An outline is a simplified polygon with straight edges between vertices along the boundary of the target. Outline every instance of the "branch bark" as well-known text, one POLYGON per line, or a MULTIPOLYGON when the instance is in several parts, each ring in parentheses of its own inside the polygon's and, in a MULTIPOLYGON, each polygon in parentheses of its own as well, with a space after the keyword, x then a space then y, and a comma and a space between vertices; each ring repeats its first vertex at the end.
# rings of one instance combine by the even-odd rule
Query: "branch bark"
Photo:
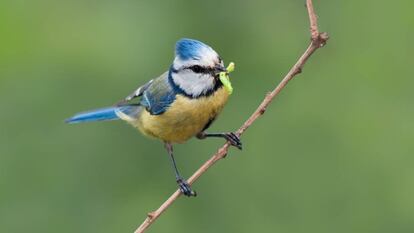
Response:
MULTIPOLYGON (((264 99, 255 111, 244 123, 237 131, 236 134, 240 136, 265 112, 268 106, 288 83, 289 81, 302 72, 303 67, 311 55, 319 48, 325 45, 329 37, 327 33, 320 33, 318 28, 317 17, 314 11, 312 0, 306 0, 306 5, 309 17, 310 25, 311 42, 305 51, 274 90, 267 94, 264 99)), ((147 217, 141 225, 136 229, 134 233, 142 233, 155 222, 164 211, 173 204, 176 199, 180 197, 181 193, 178 189, 156 210, 147 214, 147 217)), ((230 144, 226 143, 208 160, 188 179, 188 183, 192 184, 212 166, 218 161, 226 156, 229 148, 230 144)))

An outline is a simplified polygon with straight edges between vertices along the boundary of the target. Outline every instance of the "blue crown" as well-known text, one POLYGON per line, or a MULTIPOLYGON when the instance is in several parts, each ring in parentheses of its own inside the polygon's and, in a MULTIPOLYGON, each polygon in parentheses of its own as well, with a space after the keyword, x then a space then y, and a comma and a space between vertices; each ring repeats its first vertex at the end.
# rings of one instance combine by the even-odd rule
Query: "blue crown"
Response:
POLYGON ((200 52, 201 48, 204 48, 211 49, 209 46, 199 41, 191 39, 184 38, 177 41, 176 46, 176 56, 179 56, 182 60, 195 59, 199 58, 200 56, 200 52))

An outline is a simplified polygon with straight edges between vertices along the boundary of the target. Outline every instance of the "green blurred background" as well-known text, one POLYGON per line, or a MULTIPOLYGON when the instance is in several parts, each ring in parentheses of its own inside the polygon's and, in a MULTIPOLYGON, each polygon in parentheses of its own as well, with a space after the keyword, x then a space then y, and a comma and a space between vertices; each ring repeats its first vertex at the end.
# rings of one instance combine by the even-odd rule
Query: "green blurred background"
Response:
MULTIPOLYGON (((210 131, 228 131, 238 128, 268 92, 275 86, 309 43, 308 20, 304 0, 250 1, 143 1, 121 0, 115 1, 1 0, 0 8, 0 232, 9 233, 32 232, 40 233, 53 232, 131 232, 142 222, 147 212, 156 208, 176 187, 167 155, 160 141, 145 138, 123 122, 96 123, 80 125, 66 125, 62 121, 76 112, 110 105, 124 97, 139 85, 165 71, 173 59, 174 42, 183 37, 199 39, 213 46, 227 62, 234 61, 238 67, 231 78, 235 91, 221 116, 212 127, 210 131)), ((414 129, 413 82, 414 1, 321 1, 314 2, 320 21, 320 28, 332 35, 328 45, 316 53, 307 64, 303 73, 286 88, 268 110, 243 136, 244 151, 232 149, 228 157, 214 167, 193 186, 200 195, 196 198, 181 198, 151 227, 150 232, 266 232, 322 233, 414 232, 414 129)), ((224 141, 211 139, 206 141, 191 140, 175 147, 178 163, 185 177, 193 173, 224 141)))

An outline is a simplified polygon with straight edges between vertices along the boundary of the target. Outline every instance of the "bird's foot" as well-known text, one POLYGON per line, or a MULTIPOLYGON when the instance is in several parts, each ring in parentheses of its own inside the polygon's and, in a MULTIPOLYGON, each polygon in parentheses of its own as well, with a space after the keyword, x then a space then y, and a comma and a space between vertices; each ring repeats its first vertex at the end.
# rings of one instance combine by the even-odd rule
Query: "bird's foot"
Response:
POLYGON ((178 181, 177 182, 180 190, 185 196, 189 197, 194 196, 194 197, 197 196, 197 193, 191 189, 190 184, 189 186, 188 182, 181 178, 180 178, 176 180, 178 181))
POLYGON ((240 150, 242 150, 242 144, 241 140, 239 136, 232 132, 228 133, 224 133, 224 136, 227 141, 230 142, 231 145, 236 147, 240 150))

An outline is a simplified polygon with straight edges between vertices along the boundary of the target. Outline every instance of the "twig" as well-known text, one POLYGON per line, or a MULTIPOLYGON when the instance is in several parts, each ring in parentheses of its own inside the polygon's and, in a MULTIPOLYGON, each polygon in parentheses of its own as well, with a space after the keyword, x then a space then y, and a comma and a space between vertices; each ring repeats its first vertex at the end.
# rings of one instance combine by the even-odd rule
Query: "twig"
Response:
MULTIPOLYGON (((263 114, 268 106, 293 77, 302 72, 302 68, 312 54, 319 48, 325 45, 329 38, 327 33, 319 33, 317 22, 317 17, 313 8, 312 0, 306 0, 306 4, 310 22, 311 42, 306 50, 296 63, 273 91, 267 94, 263 101, 256 110, 237 131, 238 136, 242 134, 263 114)), ((180 190, 177 190, 155 211, 148 213, 148 215, 144 222, 136 229, 135 233, 141 233, 145 231, 181 194, 180 190)), ((192 184, 212 166, 219 160, 225 157, 228 151, 230 144, 226 143, 208 160, 188 179, 188 183, 192 184)))

